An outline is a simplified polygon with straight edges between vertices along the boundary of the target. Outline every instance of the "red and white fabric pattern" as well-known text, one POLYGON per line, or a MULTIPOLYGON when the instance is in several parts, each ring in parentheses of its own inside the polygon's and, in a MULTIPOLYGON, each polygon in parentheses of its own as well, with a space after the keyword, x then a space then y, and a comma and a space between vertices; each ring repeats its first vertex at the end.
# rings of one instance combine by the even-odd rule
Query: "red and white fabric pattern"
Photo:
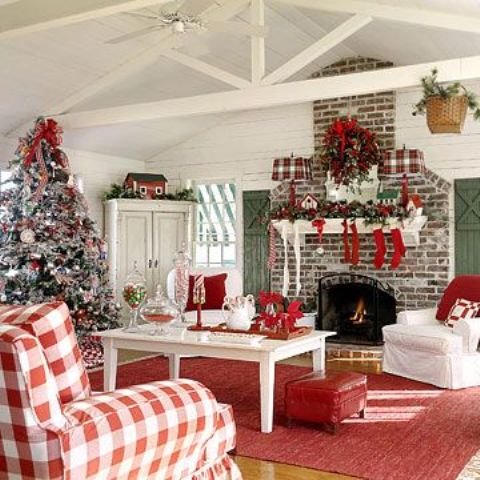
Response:
POLYGON ((0 478, 35 480, 151 479, 180 480, 240 480, 241 474, 227 452, 235 446, 236 433, 231 408, 217 403, 212 393, 198 382, 186 380, 156 382, 92 396, 61 405, 55 380, 39 339, 16 325, 2 324, 0 328, 0 433, 0 478))
POLYGON ((383 165, 381 169, 381 174, 392 176, 404 175, 405 174, 413 176, 425 174, 425 166, 423 152, 416 149, 400 149, 396 150, 390 150, 385 152, 383 165))
POLYGON ((454 326, 456 322, 462 319, 468 319, 476 317, 480 311, 480 302, 471 301, 461 298, 456 300, 449 313, 445 321, 445 325, 452 327, 454 326))
POLYGON ((77 343, 73 325, 67 305, 62 302, 55 302, 30 306, 0 306, 0 324, 10 324, 29 332, 38 339, 43 349, 45 356, 54 376, 62 404, 86 398, 92 394, 87 374, 81 358, 81 353, 77 343))
POLYGON ((275 159, 273 166, 272 180, 276 181, 295 180, 312 180, 312 163, 310 158, 296 157, 298 158, 288 157, 284 158, 275 159))

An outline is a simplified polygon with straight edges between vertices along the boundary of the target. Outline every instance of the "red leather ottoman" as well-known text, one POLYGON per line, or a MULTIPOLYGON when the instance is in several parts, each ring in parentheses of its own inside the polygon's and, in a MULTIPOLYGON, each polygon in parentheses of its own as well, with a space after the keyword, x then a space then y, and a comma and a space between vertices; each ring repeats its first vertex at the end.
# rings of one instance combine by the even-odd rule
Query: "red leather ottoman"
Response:
POLYGON ((358 413, 363 418, 367 400, 367 376, 359 373, 343 371, 330 371, 328 372, 313 372, 287 383, 285 394, 285 411, 288 425, 293 420, 298 420, 317 423, 323 423, 331 426, 332 433, 336 433, 339 425, 344 419, 358 413))

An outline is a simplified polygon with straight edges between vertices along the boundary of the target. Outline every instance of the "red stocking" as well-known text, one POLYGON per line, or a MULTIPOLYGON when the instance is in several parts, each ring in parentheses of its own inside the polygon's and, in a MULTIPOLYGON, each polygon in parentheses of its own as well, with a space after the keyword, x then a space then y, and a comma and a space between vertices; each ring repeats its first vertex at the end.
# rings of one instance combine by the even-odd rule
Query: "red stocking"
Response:
POLYGON ((351 263, 356 266, 359 262, 359 237, 357 227, 355 222, 353 222, 350 226, 350 228, 352 232, 352 242, 351 259, 351 263))
POLYGON ((345 219, 343 222, 343 228, 344 226, 343 234, 344 254, 344 262, 346 263, 350 263, 351 259, 350 252, 348 234, 348 221, 345 219))
POLYGON ((391 231, 392 240, 394 248, 394 252, 391 261, 390 265, 392 269, 396 269, 400 265, 402 257, 405 255, 406 251, 401 231, 397 228, 393 228, 391 231))
POLYGON ((374 264, 377 269, 379 269, 383 266, 385 259, 386 250, 385 239, 384 234, 382 228, 378 228, 373 231, 374 239, 376 247, 376 251, 374 260, 374 264))

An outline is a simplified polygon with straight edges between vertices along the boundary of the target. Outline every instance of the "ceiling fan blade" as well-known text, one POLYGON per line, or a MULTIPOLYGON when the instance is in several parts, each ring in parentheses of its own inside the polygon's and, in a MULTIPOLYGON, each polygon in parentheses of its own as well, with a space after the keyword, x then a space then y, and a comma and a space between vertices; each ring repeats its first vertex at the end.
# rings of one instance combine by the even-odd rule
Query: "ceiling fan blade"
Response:
POLYGON ((123 12, 127 15, 129 15, 137 17, 145 18, 158 21, 159 19, 159 15, 143 13, 141 12, 135 12, 131 11, 133 12, 123 12))
POLYGON ((107 44, 118 44, 128 40, 131 40, 154 32, 164 27, 160 25, 153 25, 155 26, 150 26, 127 34, 116 37, 105 42, 107 44))
POLYGON ((185 2, 186 4, 184 10, 189 12, 188 13, 188 14, 193 15, 198 15, 203 12, 210 6, 214 3, 214 0, 190 0, 189 2, 185 2))
POLYGON ((242 23, 233 21, 212 21, 208 22, 206 26, 208 30, 216 32, 229 33, 241 35, 254 36, 265 37, 268 33, 268 27, 255 25, 251 25, 246 23, 242 23))
POLYGON ((175 0, 171 2, 169 2, 161 6, 161 12, 164 13, 174 13, 178 12, 180 8, 184 5, 185 1, 186 0, 175 0))

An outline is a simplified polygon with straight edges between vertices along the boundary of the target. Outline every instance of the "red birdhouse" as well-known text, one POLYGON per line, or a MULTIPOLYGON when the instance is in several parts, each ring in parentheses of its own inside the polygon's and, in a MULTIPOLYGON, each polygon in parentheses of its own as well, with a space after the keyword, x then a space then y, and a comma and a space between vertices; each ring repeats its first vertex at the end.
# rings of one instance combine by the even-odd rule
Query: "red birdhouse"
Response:
POLYGON ((154 199, 159 196, 163 195, 167 193, 167 186, 168 182, 164 175, 159 174, 139 173, 128 173, 127 177, 125 178, 124 185, 139 193, 144 197, 148 199, 154 199))

